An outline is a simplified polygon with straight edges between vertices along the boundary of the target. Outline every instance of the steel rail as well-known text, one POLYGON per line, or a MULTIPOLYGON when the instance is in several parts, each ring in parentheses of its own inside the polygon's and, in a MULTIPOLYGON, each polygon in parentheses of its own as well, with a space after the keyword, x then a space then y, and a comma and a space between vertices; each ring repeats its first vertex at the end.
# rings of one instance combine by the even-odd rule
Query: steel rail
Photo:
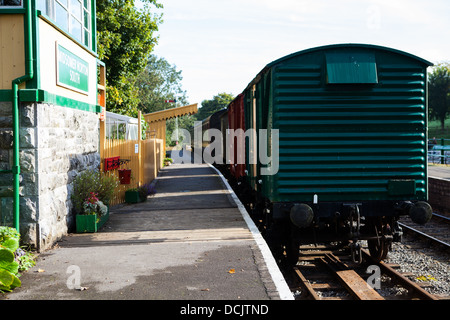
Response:
MULTIPOLYGON (((398 222, 399 225, 409 231, 417 234, 433 242, 443 246, 446 249, 450 249, 450 243, 444 241, 436 238, 411 226, 405 224, 400 222, 398 222)), ((450 218, 449 217, 433 213, 433 217, 436 217, 445 221, 446 222, 450 222, 450 218)))
POLYGON ((447 249, 450 249, 450 243, 445 242, 427 234, 414 228, 409 226, 402 223, 398 223, 401 227, 406 229, 419 235, 426 238, 427 239, 439 244, 443 246, 447 249))
MULTIPOLYGON (((317 255, 314 259, 327 269, 334 280, 338 280, 343 289, 354 299, 361 300, 385 300, 386 296, 381 296, 377 291, 370 287, 364 279, 350 266, 343 262, 333 254, 326 253, 317 255)), ((415 298, 422 300, 438 300, 440 299, 428 292, 419 285, 400 273, 384 262, 375 262, 367 250, 363 249, 362 252, 365 261, 379 267, 382 274, 386 275, 391 278, 393 282, 408 290, 408 297, 415 298)), ((302 266, 298 265, 294 269, 300 280, 300 286, 304 289, 307 296, 315 300, 327 300, 331 298, 320 296, 316 290, 327 287, 323 285, 321 286, 310 282, 307 278, 299 269, 302 266)), ((342 297, 335 297, 342 300, 342 297)))
POLYGON ((420 299, 423 300, 439 300, 439 299, 419 286, 418 284, 412 281, 395 270, 383 261, 379 262, 375 262, 371 256, 370 256, 369 252, 363 249, 362 252, 365 259, 380 267, 381 272, 389 276, 399 283, 399 284, 407 289, 420 299))
POLYGON ((442 215, 435 213, 431 214, 435 217, 436 217, 450 223, 450 217, 442 215))

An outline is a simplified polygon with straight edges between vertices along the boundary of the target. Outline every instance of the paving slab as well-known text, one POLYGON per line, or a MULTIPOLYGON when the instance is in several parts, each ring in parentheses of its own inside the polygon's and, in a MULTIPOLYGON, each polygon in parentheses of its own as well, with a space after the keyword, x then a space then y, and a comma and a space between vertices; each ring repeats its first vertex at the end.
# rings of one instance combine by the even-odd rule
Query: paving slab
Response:
POLYGON ((0 298, 7 300, 209 300, 268 300, 293 299, 290 292, 264 241, 250 221, 243 208, 222 177, 215 169, 205 164, 176 164, 162 170, 156 182, 157 193, 149 197, 146 202, 129 205, 121 205, 111 208, 110 219, 99 232, 86 234, 70 234, 57 243, 57 247, 40 254, 36 266, 21 276, 22 286, 0 298))
POLYGON ((450 180, 450 166, 438 165, 428 165, 428 176, 433 177, 441 178, 443 179, 450 180))

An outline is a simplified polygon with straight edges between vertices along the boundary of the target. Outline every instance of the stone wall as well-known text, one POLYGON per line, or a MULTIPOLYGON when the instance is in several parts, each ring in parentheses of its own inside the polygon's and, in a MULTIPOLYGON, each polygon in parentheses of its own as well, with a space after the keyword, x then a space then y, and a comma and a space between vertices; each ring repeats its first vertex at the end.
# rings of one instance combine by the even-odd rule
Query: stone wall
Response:
MULTIPOLYGON (((0 170, 11 170, 11 165, 13 161, 13 157, 12 148, 13 144, 12 127, 12 102, 0 102, 0 170)), ((7 219, 9 215, 6 211, 6 205, 12 199, 7 199, 12 196, 13 191, 12 186, 12 182, 13 178, 12 174, 8 174, 0 173, 0 225, 7 225, 7 219)), ((12 226, 12 212, 10 218, 12 226)))
POLYGON ((429 177, 428 180, 429 188, 428 186, 429 192, 429 202, 432 207, 434 211, 444 214, 450 214, 450 181, 445 179, 434 177, 429 177))
MULTIPOLYGON (((97 114, 89 112, 43 103, 21 104, 20 111, 20 162, 21 170, 20 231, 25 241, 33 245, 39 250, 45 250, 61 237, 74 229, 75 225, 75 218, 72 214, 71 194, 73 180, 79 172, 89 169, 96 169, 100 166, 99 145, 99 123, 97 114)), ((2 141, 0 145, 0 170, 8 169, 12 161, 12 130, 7 125, 11 120, 11 103, 2 102, 0 110, 0 134, 2 141)), ((7 196, 12 182, 12 174, 0 174, 0 195, 1 199, 0 212, 0 224, 7 225, 12 225, 12 198, 7 196)))

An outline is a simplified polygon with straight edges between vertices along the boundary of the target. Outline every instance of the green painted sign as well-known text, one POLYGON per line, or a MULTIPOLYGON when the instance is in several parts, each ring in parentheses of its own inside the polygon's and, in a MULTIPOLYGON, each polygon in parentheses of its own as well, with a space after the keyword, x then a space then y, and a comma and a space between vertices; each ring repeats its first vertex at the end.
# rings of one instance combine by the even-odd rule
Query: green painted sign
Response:
POLYGON ((89 76, 89 66, 87 62, 63 47, 58 44, 57 47, 57 84, 64 87, 71 89, 75 91, 83 93, 88 94, 89 88, 89 84, 88 80, 89 76))

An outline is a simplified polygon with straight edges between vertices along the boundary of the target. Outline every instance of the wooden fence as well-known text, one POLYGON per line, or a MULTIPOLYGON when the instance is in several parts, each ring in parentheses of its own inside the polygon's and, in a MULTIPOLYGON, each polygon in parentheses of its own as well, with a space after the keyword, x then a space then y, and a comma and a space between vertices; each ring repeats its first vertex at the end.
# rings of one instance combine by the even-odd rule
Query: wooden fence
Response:
POLYGON ((153 138, 142 140, 140 135, 141 129, 141 116, 139 116, 138 129, 139 135, 138 140, 129 140, 107 139, 105 133, 105 126, 102 120, 100 130, 100 143, 101 171, 108 175, 113 175, 119 179, 119 170, 124 169, 131 169, 131 179, 129 184, 120 184, 116 190, 115 195, 109 205, 116 205, 125 202, 125 191, 129 189, 136 188, 146 183, 150 183, 156 178, 158 173, 162 166, 164 158, 163 151, 163 143, 162 139, 155 139, 153 138), (107 170, 106 160, 119 157, 119 166, 111 170, 107 170))

